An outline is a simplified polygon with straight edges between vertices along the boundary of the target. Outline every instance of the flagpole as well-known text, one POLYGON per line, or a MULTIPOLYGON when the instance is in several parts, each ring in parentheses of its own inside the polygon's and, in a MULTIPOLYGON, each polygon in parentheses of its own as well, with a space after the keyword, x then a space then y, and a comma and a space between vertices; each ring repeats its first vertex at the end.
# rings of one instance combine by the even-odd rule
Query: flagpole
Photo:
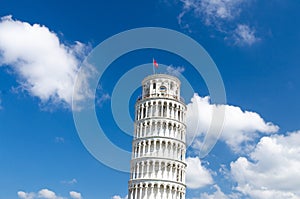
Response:
POLYGON ((155 74, 154 59, 153 57, 152 68, 153 66, 153 74, 155 74))

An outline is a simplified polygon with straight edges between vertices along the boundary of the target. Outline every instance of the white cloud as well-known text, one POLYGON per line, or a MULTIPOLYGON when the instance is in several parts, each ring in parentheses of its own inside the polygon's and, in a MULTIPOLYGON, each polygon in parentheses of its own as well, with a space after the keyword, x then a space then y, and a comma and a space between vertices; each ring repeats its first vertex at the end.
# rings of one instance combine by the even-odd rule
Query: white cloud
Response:
POLYGON ((268 137, 263 137, 252 152, 250 154, 249 158, 243 157, 238 158, 236 161, 231 163, 231 173, 234 179, 237 183, 236 189, 244 194, 249 196, 254 199, 300 199, 300 189, 299 191, 300 183, 300 130, 286 135, 275 135, 268 137))
MULTIPOLYGON (((80 62, 87 52, 88 47, 80 42, 77 42, 73 45, 68 45, 61 43, 59 39, 55 33, 51 31, 45 26, 37 24, 32 25, 26 22, 15 20, 10 16, 0 18, 0 66, 3 65, 12 67, 17 76, 21 89, 26 91, 31 95, 39 98, 43 104, 49 102, 59 104, 70 105, 72 97, 73 88, 80 62)), ((76 95, 90 96, 90 92, 85 80, 82 80, 82 86, 81 93, 76 93, 76 95)), ((88 70, 86 75, 89 76, 88 70)))
POLYGON ((185 68, 183 67, 178 66, 180 67, 176 67, 168 66, 166 70, 167 70, 167 73, 174 76, 178 76, 182 73, 184 72, 185 68))
POLYGON ((128 199, 128 195, 127 194, 124 198, 120 197, 122 196, 116 195, 111 198, 113 199, 128 199))
POLYGON ((202 193, 200 196, 200 199, 228 199, 230 198, 223 193, 218 185, 214 185, 214 187, 216 190, 214 193, 210 194, 206 193, 202 193))
POLYGON ((251 45, 255 43, 260 40, 260 39, 256 37, 255 33, 255 29, 251 28, 247 25, 242 24, 238 24, 237 28, 234 30, 233 39, 234 39, 236 44, 239 45, 251 45))
POLYGON ((180 14, 178 18, 179 22, 182 22, 182 19, 186 13, 191 12, 192 12, 194 16, 203 20, 204 24, 209 26, 213 26, 217 28, 222 28, 220 27, 224 22, 229 21, 230 21, 234 19, 240 15, 242 5, 247 1, 243 0, 190 0, 181 0, 181 1, 183 5, 183 10, 181 14, 180 14))
MULTIPOLYGON (((278 126, 275 125, 269 122, 265 122, 263 118, 257 113, 248 111, 243 111, 240 107, 228 105, 220 105, 210 104, 210 97, 201 97, 195 94, 191 100, 191 103, 187 104, 187 139, 189 143, 193 142, 191 147, 196 151, 201 149, 203 139, 211 124, 212 115, 214 110, 223 109, 225 110, 225 119, 220 139, 226 143, 234 152, 239 153, 249 150, 253 146, 255 139, 259 137, 262 134, 268 134, 273 133, 278 131, 278 126)), ((218 132, 214 132, 217 134, 213 136, 217 136, 218 132)))
POLYGON ((102 107, 103 104, 111 99, 111 96, 103 89, 101 85, 98 85, 96 92, 96 101, 95 99, 97 106, 102 107))
POLYGON ((71 198, 76 199, 82 199, 82 197, 81 193, 73 191, 70 191, 69 193, 71 198))
POLYGON ((236 17, 238 16, 241 11, 241 5, 246 2, 244 0, 195 0, 181 0, 182 4, 183 2, 183 7, 184 11, 190 11, 194 12, 195 16, 202 17, 207 25, 215 24, 220 22, 220 20, 231 20, 236 17))
POLYGON ((189 23, 185 23, 184 17, 188 14, 192 14, 192 16, 201 20, 204 25, 214 28, 217 32, 221 33, 224 37, 224 39, 229 39, 233 40, 235 45, 251 45, 255 43, 260 40, 255 34, 255 29, 243 24, 238 24, 237 20, 245 5, 249 4, 249 1, 243 0, 180 0, 182 3, 182 12, 178 16, 178 22, 182 27, 190 29, 189 23))
POLYGON ((111 97, 108 93, 104 93, 99 96, 97 96, 96 100, 96 104, 100 107, 102 107, 103 103, 111 99, 111 97))
MULTIPOLYGON (((36 193, 33 192, 27 193, 23 191, 18 191, 17 194, 20 199, 67 199, 64 197, 58 196, 56 193, 48 189, 42 189, 36 193)), ((77 199, 79 198, 75 198, 73 199, 77 199)), ((71 197, 71 194, 70 195, 71 197)))
POLYGON ((30 192, 32 193, 27 193, 23 191, 18 191, 17 194, 19 198, 24 199, 34 199, 36 195, 35 194, 35 193, 30 192))
POLYGON ((186 174, 186 183, 187 187, 191 189, 195 189, 200 188, 213 183, 213 180, 211 175, 209 171, 201 164, 201 160, 197 157, 188 157, 186 160, 187 165, 186 174))
POLYGON ((61 181, 61 183, 66 184, 73 185, 71 184, 76 184, 77 182, 78 181, 74 178, 71 180, 65 181, 61 181))
POLYGON ((62 137, 55 137, 55 143, 64 143, 65 141, 66 140, 62 137))
POLYGON ((43 189, 39 191, 38 194, 38 198, 47 199, 63 199, 65 198, 56 195, 56 193, 48 189, 43 189))

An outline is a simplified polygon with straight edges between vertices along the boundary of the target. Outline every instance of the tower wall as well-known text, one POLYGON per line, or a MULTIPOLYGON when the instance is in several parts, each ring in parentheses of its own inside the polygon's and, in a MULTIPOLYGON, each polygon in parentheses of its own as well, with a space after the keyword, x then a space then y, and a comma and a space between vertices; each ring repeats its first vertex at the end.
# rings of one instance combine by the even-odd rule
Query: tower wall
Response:
POLYGON ((160 74, 156 74, 147 77, 142 81, 143 91, 142 96, 136 101, 135 109, 134 138, 132 144, 132 149, 131 172, 129 183, 129 199, 185 199, 185 173, 186 165, 185 161, 186 145, 186 127, 185 122, 186 106, 180 97, 180 81, 175 77, 168 75, 160 74))

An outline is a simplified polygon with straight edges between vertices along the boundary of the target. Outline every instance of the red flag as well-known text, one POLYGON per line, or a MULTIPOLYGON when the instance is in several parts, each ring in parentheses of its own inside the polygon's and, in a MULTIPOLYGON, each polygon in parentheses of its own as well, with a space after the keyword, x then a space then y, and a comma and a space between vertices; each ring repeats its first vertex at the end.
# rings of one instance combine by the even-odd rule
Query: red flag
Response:
POLYGON ((154 65, 157 69, 158 68, 158 64, 156 60, 154 58, 153 60, 153 67, 154 65))

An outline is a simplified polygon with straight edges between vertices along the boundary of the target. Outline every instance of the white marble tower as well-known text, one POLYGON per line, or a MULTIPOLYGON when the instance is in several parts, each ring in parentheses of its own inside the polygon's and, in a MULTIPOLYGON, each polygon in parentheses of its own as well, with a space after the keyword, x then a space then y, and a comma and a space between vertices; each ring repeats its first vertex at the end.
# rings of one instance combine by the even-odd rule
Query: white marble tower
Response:
POLYGON ((180 96, 180 81, 176 77, 164 74, 155 74, 147 77, 142 81, 143 90, 142 95, 137 101, 135 107, 134 138, 132 144, 131 174, 128 187, 129 191, 128 196, 129 199, 185 199, 185 173, 186 165, 185 161, 186 145, 186 126, 185 122, 186 106, 180 96))

